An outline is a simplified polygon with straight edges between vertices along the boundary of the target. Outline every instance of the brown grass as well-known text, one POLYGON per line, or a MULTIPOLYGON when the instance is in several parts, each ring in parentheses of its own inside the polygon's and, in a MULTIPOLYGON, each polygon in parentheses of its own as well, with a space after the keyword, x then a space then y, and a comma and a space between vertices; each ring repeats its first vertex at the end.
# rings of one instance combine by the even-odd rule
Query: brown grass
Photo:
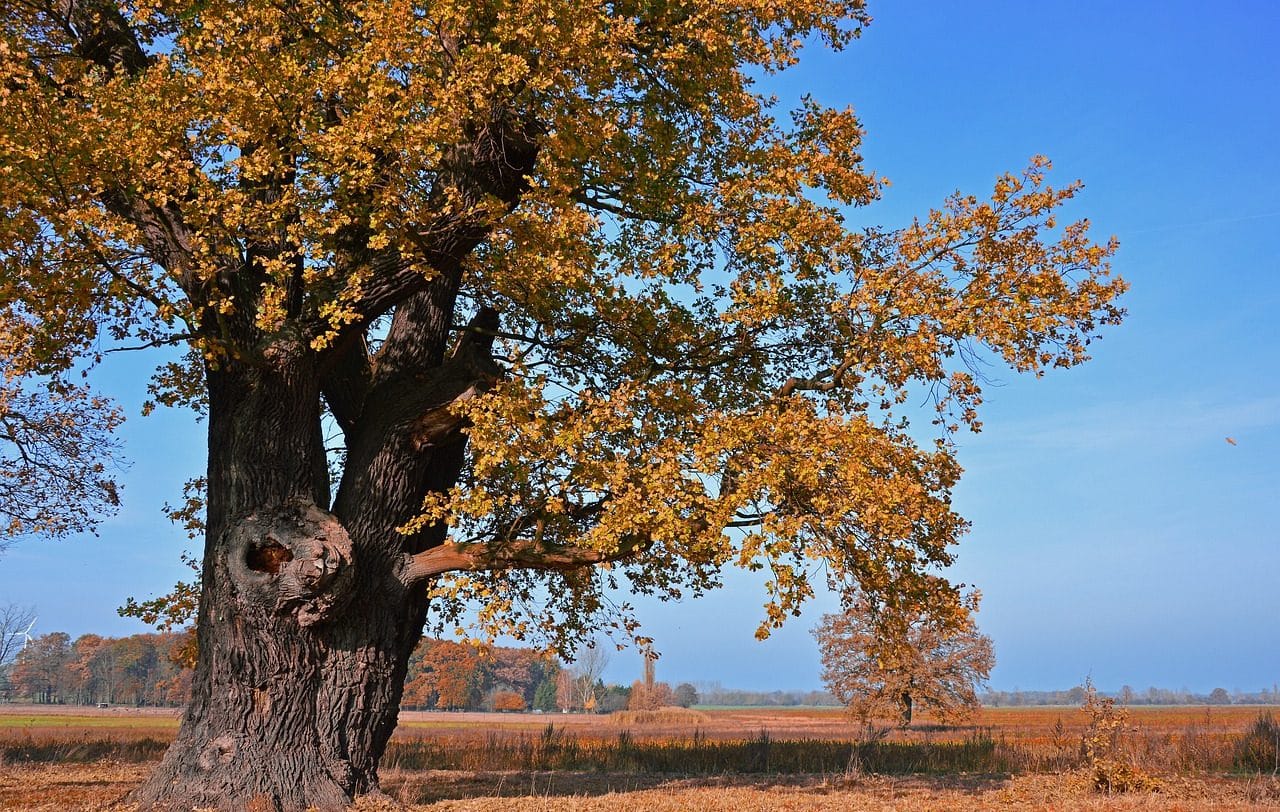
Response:
MULTIPOLYGON (((1236 770, 1237 745, 1259 715, 1260 708, 1230 706, 1207 708, 1134 708, 1119 741, 1127 759, 1160 778, 1160 792, 1108 798, 1094 791, 1080 751, 1087 720, 1077 708, 987 708, 968 724, 944 727, 926 718, 906 731, 893 731, 880 743, 855 742, 856 726, 834 710, 797 709, 710 710, 648 717, 536 714, 406 713, 384 761, 383 780, 388 793, 417 810, 545 810, 802 809, 806 810, 933 809, 1280 809, 1280 777, 1236 770)), ((177 728, 174 714, 9 707, 0 707, 0 809, 88 809, 112 802, 140 782, 177 728)))
MULTIPOLYGON (((1021 810, 1175 810, 1260 810, 1280 808, 1280 782, 1275 779, 1180 779, 1154 795, 1107 797, 1089 791, 1087 776, 1076 774, 1012 776, 892 777, 813 776, 758 778, 672 778, 655 781, 633 776, 450 772, 437 774, 389 775, 383 779, 388 793, 415 812, 507 812, 511 810, 558 812, 613 812, 623 808, 639 812, 674 812, 692 809, 720 812, 800 810, 807 812, 880 812, 884 810, 947 810, 953 812, 998 809, 1021 810)), ((46 812, 110 808, 145 777, 147 765, 93 765, 0 766, 0 808, 46 812)), ((404 808, 381 802, 363 801, 354 806, 358 812, 388 812, 404 808)))
POLYGON ((684 727, 701 727, 711 719, 706 713, 688 708, 674 707, 664 707, 654 710, 628 710, 615 712, 609 715, 609 720, 612 724, 620 726, 653 725, 684 727))

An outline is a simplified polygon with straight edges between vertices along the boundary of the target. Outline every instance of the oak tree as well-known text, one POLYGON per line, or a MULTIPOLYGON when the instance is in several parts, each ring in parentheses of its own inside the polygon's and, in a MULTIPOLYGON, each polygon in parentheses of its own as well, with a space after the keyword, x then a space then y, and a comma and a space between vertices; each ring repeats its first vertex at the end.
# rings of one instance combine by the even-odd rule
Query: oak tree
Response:
MULTIPOLYGON (((908 727, 916 708, 927 708, 944 721, 967 717, 980 706, 976 688, 985 683, 995 662, 991 639, 979 631, 971 613, 936 616, 928 606, 907 615, 885 616, 865 599, 854 599, 843 613, 826 614, 813 632, 820 648, 823 680, 829 691, 865 726, 877 719, 896 718, 901 727, 908 727)), ((977 594, 965 597, 966 610, 977 610, 977 594)))
MULTIPOLYGON (((145 808, 336 808, 377 789, 377 764, 394 727, 407 662, 428 616, 449 624, 472 605, 483 628, 570 649, 610 615, 624 633, 640 634, 614 589, 675 598, 716 586, 725 565, 769 572, 762 636, 796 611, 826 577, 898 614, 922 603, 962 611, 958 593, 939 576, 966 524, 950 508, 959 469, 950 437, 963 426, 978 428, 983 379, 969 368, 978 357, 1032 373, 1079 364, 1098 329, 1121 318, 1108 265, 1115 243, 1091 241, 1087 222, 1056 223, 1056 211, 1081 188, 1046 183, 1047 160, 998 179, 988 200, 960 193, 904 228, 852 228, 848 212, 876 200, 883 181, 861 164, 859 119, 808 98, 787 110, 754 83, 795 63, 803 47, 843 48, 868 20, 862 0, 526 2, 495 0, 9 0, 0 22, 0 313, 7 380, 64 401, 96 403, 69 389, 111 347, 164 347, 150 390, 155 404, 196 407, 206 416, 208 448, 195 677, 179 734, 160 767, 131 799, 145 808), (908 424, 923 393, 937 406, 934 440, 908 424)), ((88 410, 105 433, 115 425, 106 404, 88 410)))

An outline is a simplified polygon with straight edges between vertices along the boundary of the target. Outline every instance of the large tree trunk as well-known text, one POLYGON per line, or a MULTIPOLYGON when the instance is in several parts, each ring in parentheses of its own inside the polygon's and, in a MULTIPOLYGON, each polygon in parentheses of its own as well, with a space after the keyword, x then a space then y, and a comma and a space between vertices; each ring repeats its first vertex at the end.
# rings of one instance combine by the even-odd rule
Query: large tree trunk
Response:
POLYGON ((913 714, 913 697, 910 690, 904 690, 899 697, 899 709, 900 713, 899 720, 899 727, 905 729, 911 725, 913 714))
MULTIPOLYGON (((407 659, 420 634, 426 609, 421 589, 402 582, 407 540, 421 547, 433 539, 407 539, 393 530, 419 508, 424 487, 448 487, 456 478, 461 461, 460 438, 431 451, 411 448, 402 420, 382 420, 350 449, 339 514, 328 510, 328 482, 320 424, 320 377, 311 353, 281 350, 259 363, 210 371, 208 521, 198 631, 199 655, 191 699, 176 740, 151 778, 129 799, 148 809, 304 810, 345 808, 355 796, 378 791, 377 765, 396 723, 407 659)), ((380 408, 390 408, 396 401, 385 397, 380 408)))

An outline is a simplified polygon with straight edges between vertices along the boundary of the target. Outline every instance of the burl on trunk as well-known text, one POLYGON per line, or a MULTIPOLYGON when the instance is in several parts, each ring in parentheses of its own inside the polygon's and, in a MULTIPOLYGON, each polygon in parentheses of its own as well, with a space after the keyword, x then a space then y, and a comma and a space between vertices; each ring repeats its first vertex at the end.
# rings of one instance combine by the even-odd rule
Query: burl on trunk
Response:
MULTIPOLYGON (((446 329, 417 334, 427 351, 408 375, 393 373, 393 362, 364 377, 360 397, 326 396, 347 435, 348 457, 331 511, 328 473, 321 431, 320 388, 337 377, 308 351, 277 345, 258 362, 210 369, 208 522, 198 626, 199 655, 192 696, 177 738, 158 769, 130 800, 155 809, 193 808, 296 810, 345 808, 355 796, 378 791, 377 765, 396 723, 407 660, 421 633, 427 607, 422 582, 431 574, 478 564, 463 558, 435 567, 423 551, 441 549, 443 527, 408 536, 395 531, 420 509, 424 493, 451 487, 461 468, 465 436, 447 406, 486 387, 496 376, 487 339, 469 331, 445 358, 446 329)), ((491 323, 497 316, 486 310, 470 326, 491 323)))

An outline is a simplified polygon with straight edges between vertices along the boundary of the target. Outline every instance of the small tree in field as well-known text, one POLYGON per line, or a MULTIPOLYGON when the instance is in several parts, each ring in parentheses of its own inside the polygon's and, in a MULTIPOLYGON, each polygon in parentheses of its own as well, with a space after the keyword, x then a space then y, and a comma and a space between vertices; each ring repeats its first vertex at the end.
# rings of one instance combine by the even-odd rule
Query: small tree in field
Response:
MULTIPOLYGON (((979 632, 970 613, 942 619, 921 611, 908 619, 882 618, 867 602, 858 600, 844 613, 826 615, 814 633, 820 647, 823 667, 822 678, 830 691, 865 725, 873 719, 895 717, 903 728, 909 725, 915 708, 928 708, 944 720, 963 718, 979 706, 976 691, 985 682, 995 661, 990 639, 979 632)), ((972 608, 976 608, 976 596, 970 596, 972 608)))
POLYGON ((688 708, 698 703, 698 694, 695 686, 689 683, 681 683, 675 687, 673 694, 673 703, 678 706, 688 708))

